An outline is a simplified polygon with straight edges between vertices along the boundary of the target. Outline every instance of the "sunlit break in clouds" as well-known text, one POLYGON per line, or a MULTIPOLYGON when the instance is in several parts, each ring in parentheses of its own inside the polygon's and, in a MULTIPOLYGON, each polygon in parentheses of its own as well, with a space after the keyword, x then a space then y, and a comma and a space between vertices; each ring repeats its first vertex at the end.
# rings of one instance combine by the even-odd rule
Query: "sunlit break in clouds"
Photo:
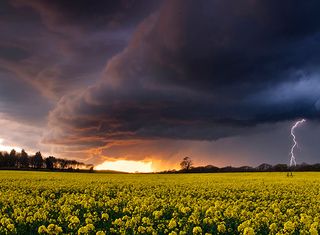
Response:
POLYGON ((309 120, 299 132, 299 143, 305 147, 298 153, 297 166, 302 160, 308 163, 318 163, 319 145, 315 142, 320 132, 320 0, 276 0, 259 1, 245 0, 123 0, 119 1, 61 0, 1 0, 0 5, 1 12, 0 23, 1 30, 0 43, 0 137, 6 141, 1 150, 8 150, 8 145, 61 158, 74 159, 100 168, 106 159, 116 160, 103 165, 103 169, 119 164, 117 170, 125 170, 127 164, 129 171, 154 171, 178 168, 181 160, 188 155, 196 164, 222 166, 226 165, 239 166, 243 165, 256 166, 265 162, 271 164, 285 163, 292 140, 287 137, 293 121, 303 118, 309 120))
POLYGON ((116 161, 106 161, 101 164, 96 166, 95 169, 96 170, 112 170, 117 171, 135 173, 133 172, 146 173, 152 172, 154 171, 152 167, 152 162, 135 161, 129 160, 118 160, 116 161))
POLYGON ((21 151, 21 148, 17 146, 4 145, 4 140, 0 138, 0 151, 4 151, 9 152, 13 149, 15 149, 17 151, 21 151))

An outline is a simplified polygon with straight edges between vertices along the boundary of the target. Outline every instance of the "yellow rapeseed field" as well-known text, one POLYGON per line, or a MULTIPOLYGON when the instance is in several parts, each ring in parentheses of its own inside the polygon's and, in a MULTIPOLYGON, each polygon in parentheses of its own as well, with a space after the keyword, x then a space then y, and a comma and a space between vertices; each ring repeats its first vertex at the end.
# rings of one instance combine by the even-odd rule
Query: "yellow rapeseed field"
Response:
POLYGON ((171 175, 149 174, 107 174, 34 172, 11 171, 0 171, 0 234, 133 234, 267 234, 317 234, 320 230, 320 173, 294 173, 294 177, 287 177, 285 173, 235 173, 213 174, 175 174, 171 175))

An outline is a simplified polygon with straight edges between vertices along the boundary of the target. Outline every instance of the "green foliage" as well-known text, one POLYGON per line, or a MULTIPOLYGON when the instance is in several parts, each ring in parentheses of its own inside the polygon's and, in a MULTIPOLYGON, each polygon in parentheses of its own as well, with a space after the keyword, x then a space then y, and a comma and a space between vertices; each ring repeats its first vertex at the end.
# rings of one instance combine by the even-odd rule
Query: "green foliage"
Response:
POLYGON ((182 174, 168 175, 146 174, 100 174, 2 171, 0 175, 0 234, 143 234, 249 234, 318 234, 320 230, 320 173, 295 173, 293 178, 289 178, 283 173, 243 173, 209 174, 182 174))

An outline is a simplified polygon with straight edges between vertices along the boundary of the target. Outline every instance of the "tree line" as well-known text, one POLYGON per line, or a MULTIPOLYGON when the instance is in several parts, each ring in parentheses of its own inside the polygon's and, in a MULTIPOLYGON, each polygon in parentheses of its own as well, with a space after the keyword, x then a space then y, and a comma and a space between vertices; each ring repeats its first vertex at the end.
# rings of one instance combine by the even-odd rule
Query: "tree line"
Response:
POLYGON ((93 169, 93 165, 87 164, 82 163, 75 160, 72 160, 57 158, 53 156, 45 157, 42 156, 41 152, 37 152, 33 155, 29 155, 25 150, 18 152, 13 149, 10 153, 6 152, 0 152, 0 168, 5 169, 35 169, 62 170, 85 169, 93 169))

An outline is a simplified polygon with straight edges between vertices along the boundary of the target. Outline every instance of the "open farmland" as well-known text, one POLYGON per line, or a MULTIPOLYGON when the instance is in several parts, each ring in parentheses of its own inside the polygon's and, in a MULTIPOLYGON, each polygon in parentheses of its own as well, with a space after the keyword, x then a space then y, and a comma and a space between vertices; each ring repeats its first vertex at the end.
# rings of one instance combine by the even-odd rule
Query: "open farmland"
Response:
POLYGON ((33 172, 11 171, 0 171, 0 234, 148 234, 317 234, 320 230, 320 173, 294 173, 294 177, 287 177, 285 173, 236 173, 214 174, 181 174, 171 175, 149 174, 104 174, 33 172))

